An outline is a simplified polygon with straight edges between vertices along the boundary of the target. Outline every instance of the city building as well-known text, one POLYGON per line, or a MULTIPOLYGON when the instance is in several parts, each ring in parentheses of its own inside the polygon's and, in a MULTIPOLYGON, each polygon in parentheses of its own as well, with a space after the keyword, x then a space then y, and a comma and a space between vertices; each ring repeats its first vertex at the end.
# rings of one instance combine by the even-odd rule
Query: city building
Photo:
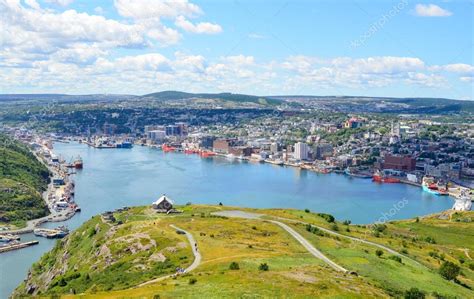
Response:
POLYGON ((383 169, 390 169, 406 171, 414 171, 416 167, 416 161, 413 157, 409 156, 395 155, 388 154, 384 156, 383 169))
POLYGON ((306 143, 298 142, 297 142, 294 147, 294 158, 297 160, 306 160, 308 159, 309 147, 306 143))

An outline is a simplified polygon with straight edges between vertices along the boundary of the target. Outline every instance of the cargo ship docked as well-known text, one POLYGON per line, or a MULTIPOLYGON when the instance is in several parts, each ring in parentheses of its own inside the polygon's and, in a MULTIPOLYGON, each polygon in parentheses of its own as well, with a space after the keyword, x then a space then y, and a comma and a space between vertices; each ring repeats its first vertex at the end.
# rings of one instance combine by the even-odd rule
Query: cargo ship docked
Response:
POLYGON ((379 171, 376 171, 373 176, 372 179, 374 182, 381 183, 400 183, 400 179, 389 177, 385 175, 379 171))
POLYGON ((438 196, 445 196, 449 195, 447 186, 443 187, 445 188, 440 187, 433 177, 423 177, 422 182, 422 189, 427 192, 438 196))

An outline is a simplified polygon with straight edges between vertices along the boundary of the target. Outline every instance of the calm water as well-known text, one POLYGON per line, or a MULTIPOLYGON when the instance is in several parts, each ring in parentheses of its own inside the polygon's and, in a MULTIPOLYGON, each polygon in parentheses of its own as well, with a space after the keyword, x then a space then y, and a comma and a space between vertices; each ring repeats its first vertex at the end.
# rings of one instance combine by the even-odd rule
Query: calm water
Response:
MULTIPOLYGON (((164 192, 178 204, 193 203, 218 204, 264 208, 288 208, 307 209, 330 213, 340 220, 349 219, 354 223, 369 223, 379 220, 385 213, 390 220, 408 218, 444 210, 452 207, 452 199, 445 197, 437 197, 424 192, 419 188, 401 184, 377 184, 365 179, 354 179, 335 174, 323 175, 303 170, 266 164, 229 161, 224 158, 202 159, 196 155, 188 155, 177 153, 166 153, 146 147, 135 147, 131 149, 94 149, 81 144, 55 144, 55 151, 67 160, 79 154, 83 157, 85 168, 75 176, 76 186, 76 201, 83 211, 65 223, 72 230, 96 214, 124 206, 141 205, 149 204, 164 192), (393 209, 398 202, 399 208, 393 209)), ((7 298, 14 288, 24 279, 31 264, 52 247, 56 241, 40 238, 40 244, 32 247, 0 255, 0 298, 7 298)), ((23 235, 22 240, 34 239, 34 235, 23 235)), ((55 227, 59 223, 51 223, 46 226, 55 227)))

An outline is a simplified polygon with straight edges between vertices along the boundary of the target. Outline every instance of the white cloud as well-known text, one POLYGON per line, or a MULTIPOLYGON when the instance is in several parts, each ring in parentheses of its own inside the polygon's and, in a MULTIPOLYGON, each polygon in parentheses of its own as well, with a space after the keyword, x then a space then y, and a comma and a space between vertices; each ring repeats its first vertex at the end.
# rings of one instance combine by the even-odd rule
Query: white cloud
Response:
MULTIPOLYGON (((182 37, 177 29, 166 26, 160 21, 161 17, 174 19, 179 16, 194 16, 202 13, 201 9, 196 5, 183 0, 174 1, 132 0, 115 0, 115 5, 121 15, 132 18, 132 20, 110 19, 100 15, 93 15, 73 10, 57 11, 53 9, 42 9, 39 3, 35 0, 24 0, 24 5, 18 0, 0 0, 0 26, 2 30, 0 37, 0 64, 4 66, 30 66, 34 61, 56 59, 61 62, 68 61, 72 63, 88 64, 118 48, 148 48, 156 46, 163 47, 178 43, 182 37)), ((200 23, 193 26, 190 31, 197 33, 211 33, 219 31, 220 25, 205 23, 200 23)), ((62 5, 72 2, 64 0, 49 1, 62 5)), ((99 14, 103 13, 102 7, 96 7, 95 12, 99 14)))
POLYGON ((191 16, 203 13, 197 5, 190 3, 186 0, 114 0, 114 4, 118 12, 121 16, 128 17, 135 19, 153 19, 158 20, 163 17, 168 18, 174 18, 180 15, 191 16))
POLYGON ((220 25, 207 22, 203 22, 196 24, 194 24, 189 21, 183 16, 179 16, 176 18, 175 25, 178 27, 188 32, 200 34, 214 34, 222 32, 222 29, 220 25))
POLYGON ((450 64, 443 66, 443 69, 449 72, 459 73, 464 74, 474 74, 474 66, 467 64, 457 63, 459 64, 450 64))
POLYGON ((65 7, 66 6, 67 6, 74 2, 74 0, 45 0, 46 3, 49 3, 65 7))
POLYGON ((442 8, 437 5, 433 4, 426 4, 428 5, 422 4, 417 4, 415 7, 415 15, 423 17, 447 17, 452 15, 452 12, 449 11, 442 8))

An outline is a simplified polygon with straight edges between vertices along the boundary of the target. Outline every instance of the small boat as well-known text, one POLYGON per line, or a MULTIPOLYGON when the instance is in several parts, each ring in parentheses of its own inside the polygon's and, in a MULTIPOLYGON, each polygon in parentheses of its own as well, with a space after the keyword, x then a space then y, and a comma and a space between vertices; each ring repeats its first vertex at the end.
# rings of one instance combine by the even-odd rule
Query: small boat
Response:
POLYGON ((19 235, 7 234, 0 234, 0 242, 4 242, 7 243, 12 241, 16 241, 20 240, 20 236, 19 235))

